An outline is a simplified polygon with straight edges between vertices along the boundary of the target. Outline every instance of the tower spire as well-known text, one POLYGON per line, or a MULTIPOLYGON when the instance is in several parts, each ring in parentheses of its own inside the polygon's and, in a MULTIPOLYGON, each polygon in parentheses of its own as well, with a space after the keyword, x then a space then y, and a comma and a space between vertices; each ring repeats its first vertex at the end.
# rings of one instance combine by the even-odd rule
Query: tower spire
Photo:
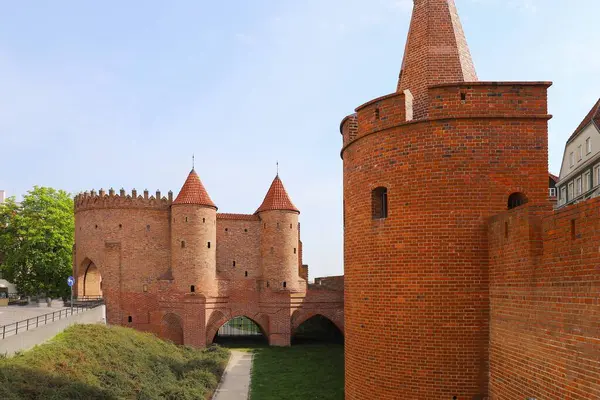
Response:
POLYGON ((414 0, 414 7, 397 88, 398 93, 409 90, 414 98, 414 119, 425 118, 428 112, 427 88, 432 85, 448 83, 477 81, 477 75, 458 14, 454 0, 414 0))
POLYGON ((193 153, 192 158, 192 170, 195 170, 195 156, 193 153))

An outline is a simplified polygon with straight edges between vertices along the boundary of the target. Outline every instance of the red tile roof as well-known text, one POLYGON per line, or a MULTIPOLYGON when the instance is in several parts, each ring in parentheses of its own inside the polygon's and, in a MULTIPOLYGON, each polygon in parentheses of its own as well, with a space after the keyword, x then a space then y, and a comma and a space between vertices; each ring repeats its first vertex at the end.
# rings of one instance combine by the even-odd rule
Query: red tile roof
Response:
POLYGON ((596 124, 596 125, 600 130, 600 98, 591 110, 568 140, 567 143, 571 142, 588 124, 592 122, 596 124))
POLYGON ((222 213, 217 213, 217 219, 232 220, 246 220, 250 221, 259 220, 258 216, 253 214, 244 214, 222 213))
POLYGON ((550 179, 552 179, 556 184, 559 180, 559 177, 549 172, 548 174, 550 179))
POLYGON ((197 173, 192 169, 190 173, 173 204, 193 204, 207 206, 217 208, 210 198, 197 173))
POLYGON ((277 175, 273 181, 261 205, 257 210, 256 213, 264 211, 273 210, 287 210, 297 212, 299 213, 299 211, 294 205, 291 201, 285 189, 281 180, 278 175, 277 175))

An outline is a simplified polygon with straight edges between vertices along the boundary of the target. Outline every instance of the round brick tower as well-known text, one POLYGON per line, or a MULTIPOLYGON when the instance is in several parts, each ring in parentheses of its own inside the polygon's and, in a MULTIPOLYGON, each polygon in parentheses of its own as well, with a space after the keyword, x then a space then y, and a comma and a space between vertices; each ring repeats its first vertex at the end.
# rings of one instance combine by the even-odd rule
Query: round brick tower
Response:
POLYGON ((263 279, 272 290, 300 291, 300 279, 298 271, 298 260, 299 242, 298 221, 299 211, 292 203, 278 175, 273 181, 261 205, 256 212, 261 220, 261 250, 262 260, 261 271, 263 279))
POLYGON ((171 207, 171 259, 173 276, 178 289, 183 292, 189 293, 191 292, 200 293, 208 297, 216 294, 216 212, 217 208, 210 198, 196 172, 192 170, 177 197, 171 207))
POLYGON ((397 92, 368 102, 342 121, 344 190, 345 336, 345 394, 347 400, 470 400, 487 398, 488 391, 489 299, 487 237, 487 218, 508 208, 510 194, 519 193, 531 204, 547 203, 547 82, 477 82, 475 71, 453 0, 416 0, 397 92))

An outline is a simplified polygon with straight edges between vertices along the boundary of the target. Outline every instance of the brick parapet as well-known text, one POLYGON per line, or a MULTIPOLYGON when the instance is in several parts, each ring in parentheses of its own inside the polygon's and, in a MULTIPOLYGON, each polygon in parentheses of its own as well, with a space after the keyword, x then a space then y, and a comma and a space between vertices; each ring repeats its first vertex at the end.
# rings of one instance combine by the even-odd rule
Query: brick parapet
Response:
POLYGON ((119 209, 117 208, 130 209, 136 208, 143 209, 155 209, 164 210, 169 209, 173 199, 172 192, 168 192, 168 197, 161 196, 161 191, 156 191, 155 195, 150 195, 148 190, 143 191, 140 196, 134 188, 129 195, 122 188, 118 193, 114 190, 110 189, 107 194, 106 190, 101 189, 97 192, 93 190, 76 195, 74 199, 74 208, 75 212, 97 209, 119 209))
POLYGON ((386 95, 370 101, 356 108, 356 116, 359 129, 356 135, 356 139, 366 135, 405 123, 407 121, 406 114, 406 97, 404 93, 400 92, 386 95))
POLYGON ((428 90, 429 102, 430 106, 428 119, 432 120, 448 118, 454 119, 461 118, 532 118, 550 119, 551 115, 547 115, 547 89, 551 86, 551 82, 462 82, 458 83, 431 86, 428 90))
POLYGON ((310 290, 326 290, 343 291, 344 287, 344 275, 340 276, 336 276, 322 277, 315 278, 314 283, 308 286, 310 290))

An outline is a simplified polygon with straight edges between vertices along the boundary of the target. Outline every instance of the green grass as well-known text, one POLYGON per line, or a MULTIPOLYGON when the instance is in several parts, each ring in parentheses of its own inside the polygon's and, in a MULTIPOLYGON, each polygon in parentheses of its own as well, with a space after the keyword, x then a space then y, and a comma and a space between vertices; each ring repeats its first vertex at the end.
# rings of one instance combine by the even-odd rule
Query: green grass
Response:
POLYGON ((343 345, 333 344, 323 345, 300 345, 289 347, 263 347, 254 349, 254 358, 251 385, 251 400, 344 400, 344 354, 343 345))
POLYGON ((0 399, 14 400, 19 399, 45 400, 80 399, 84 400, 105 399, 131 399, 146 400, 159 399, 176 400, 207 399, 216 387, 228 359, 229 351, 216 346, 201 350, 179 346, 160 340, 153 335, 121 327, 108 327, 100 325, 75 325, 55 337, 52 341, 11 358, 0 359, 0 399))

